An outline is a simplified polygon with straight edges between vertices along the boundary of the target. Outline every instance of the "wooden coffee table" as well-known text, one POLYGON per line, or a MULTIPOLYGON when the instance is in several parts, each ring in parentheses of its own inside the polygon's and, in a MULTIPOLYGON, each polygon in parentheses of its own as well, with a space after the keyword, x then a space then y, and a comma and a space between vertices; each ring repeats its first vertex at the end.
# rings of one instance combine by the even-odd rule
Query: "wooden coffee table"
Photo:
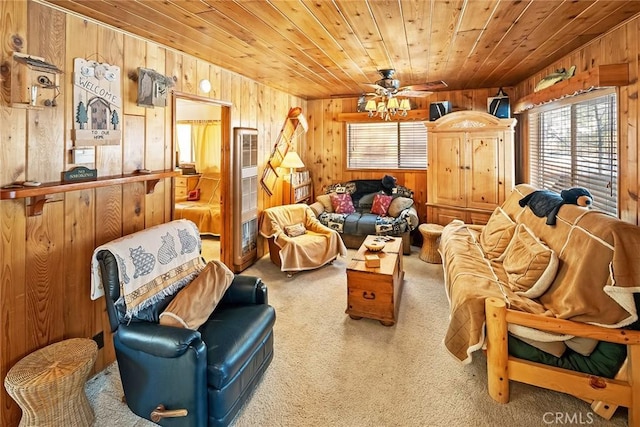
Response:
POLYGON ((404 273, 402 259, 402 239, 397 237, 387 242, 383 250, 379 252, 371 252, 366 249, 365 243, 372 241, 380 236, 369 235, 365 240, 354 257, 346 267, 347 279, 347 307, 346 312, 353 319, 359 320, 363 317, 379 320, 384 326, 392 326, 396 323, 404 273), (365 263, 365 255, 377 254, 380 259, 380 267, 367 267, 365 263))

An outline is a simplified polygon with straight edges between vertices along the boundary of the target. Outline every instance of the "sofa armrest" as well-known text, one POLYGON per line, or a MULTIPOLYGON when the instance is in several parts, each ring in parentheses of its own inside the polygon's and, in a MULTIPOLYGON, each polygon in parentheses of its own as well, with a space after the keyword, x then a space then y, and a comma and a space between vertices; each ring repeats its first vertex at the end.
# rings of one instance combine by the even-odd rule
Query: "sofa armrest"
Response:
POLYGON ((399 218, 403 218, 406 217, 411 230, 413 230, 419 226, 419 219, 417 211, 413 205, 400 213, 399 218))
POLYGON ((129 324, 121 324, 118 329, 117 333, 122 344, 132 349, 163 358, 173 358, 178 357, 185 353, 189 347, 196 347, 202 345, 201 336, 199 332, 191 329, 172 327, 149 322, 133 322, 129 324))
POLYGON ((260 278, 247 275, 236 275, 220 302, 222 304, 246 304, 268 304, 268 295, 267 288, 260 278))

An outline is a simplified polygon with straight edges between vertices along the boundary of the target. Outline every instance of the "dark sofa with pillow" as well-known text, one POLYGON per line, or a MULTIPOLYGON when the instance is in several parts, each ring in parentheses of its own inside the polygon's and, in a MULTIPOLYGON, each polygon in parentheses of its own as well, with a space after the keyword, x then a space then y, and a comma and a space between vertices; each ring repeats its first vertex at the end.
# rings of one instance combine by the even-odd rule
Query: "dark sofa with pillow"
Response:
POLYGON ((396 185, 393 178, 386 176, 379 180, 356 180, 333 184, 325 188, 325 194, 316 197, 316 202, 310 205, 321 223, 339 232, 347 248, 359 248, 367 235, 385 235, 403 238, 403 254, 410 254, 410 232, 419 225, 418 215, 413 202, 413 191, 401 185, 396 185))

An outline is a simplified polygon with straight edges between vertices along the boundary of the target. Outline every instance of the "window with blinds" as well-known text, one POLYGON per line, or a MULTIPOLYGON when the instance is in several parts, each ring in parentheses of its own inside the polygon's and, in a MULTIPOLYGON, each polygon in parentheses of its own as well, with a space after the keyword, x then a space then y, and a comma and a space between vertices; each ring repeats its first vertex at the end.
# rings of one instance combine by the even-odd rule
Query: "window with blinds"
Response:
POLYGON ((382 122, 348 123, 346 132, 347 158, 347 167, 351 169, 417 169, 426 170, 427 160, 427 133, 425 123, 419 122, 382 122))
POLYGON ((616 95, 614 90, 594 92, 559 102, 531 111, 529 115, 530 121, 530 182, 537 187, 559 192, 572 187, 583 187, 589 190, 594 198, 593 206, 617 216, 618 166, 618 140, 616 95))

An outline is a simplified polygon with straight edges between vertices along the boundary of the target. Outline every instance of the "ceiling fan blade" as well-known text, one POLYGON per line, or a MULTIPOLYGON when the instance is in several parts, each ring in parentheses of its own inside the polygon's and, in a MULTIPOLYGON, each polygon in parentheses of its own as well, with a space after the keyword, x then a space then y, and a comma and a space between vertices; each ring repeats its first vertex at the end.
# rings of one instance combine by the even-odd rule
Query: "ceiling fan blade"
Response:
POLYGON ((410 90, 406 89, 397 92, 396 96, 415 97, 426 97, 434 93, 432 91, 428 91, 410 90))
POLYGON ((433 81, 420 84, 406 86, 399 89, 401 90, 405 89, 415 91, 426 91, 446 88, 448 86, 442 79, 437 81, 433 81))
POLYGON ((364 94, 361 93, 357 93, 359 94, 333 94, 329 96, 332 98, 337 98, 335 99, 346 98, 358 98, 364 94))

